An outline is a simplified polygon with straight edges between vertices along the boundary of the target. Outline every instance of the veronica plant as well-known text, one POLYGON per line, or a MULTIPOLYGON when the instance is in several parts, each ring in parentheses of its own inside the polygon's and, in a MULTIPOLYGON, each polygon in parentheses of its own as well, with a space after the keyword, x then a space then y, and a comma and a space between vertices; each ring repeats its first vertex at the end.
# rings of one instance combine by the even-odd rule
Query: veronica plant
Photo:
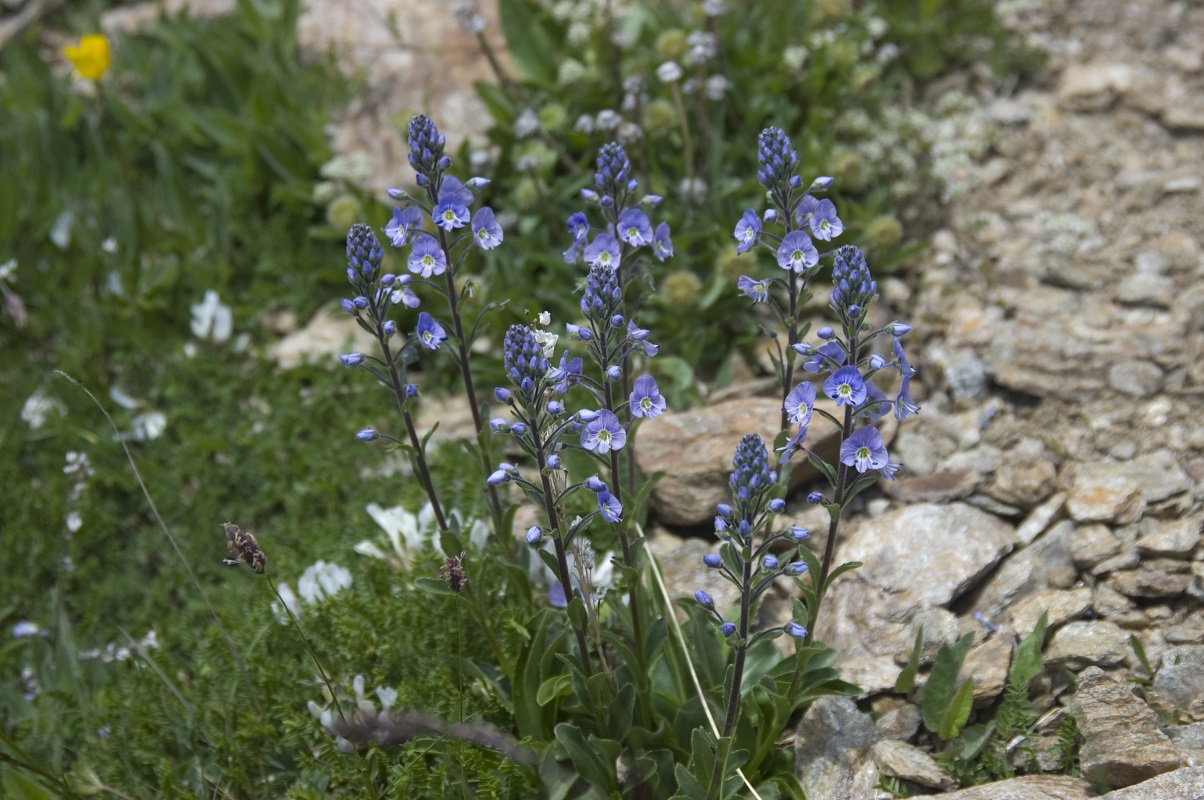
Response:
MULTIPOLYGON (((793 381, 795 368, 794 347, 808 334, 809 326, 799 321, 800 310, 811 297, 809 283, 819 264, 820 255, 812 238, 827 242, 843 233, 843 225, 831 200, 818 198, 813 194, 827 189, 832 184, 832 177, 817 177, 805 191, 796 170, 799 158, 788 137, 777 127, 763 130, 758 139, 758 179, 766 189, 769 208, 759 215, 755 209, 747 209, 735 227, 736 251, 741 254, 759 247, 772 250, 778 266, 787 274, 758 280, 744 274, 738 281, 740 291, 757 303, 768 303, 787 335, 786 347, 782 346, 774 332, 762 327, 763 332, 772 338, 776 346, 774 365, 781 387, 784 406, 793 381)), ((789 414, 783 409, 781 428, 787 428, 789 414)))
MULTIPOLYGON (((474 251, 491 251, 502 243, 505 235, 490 206, 481 206, 472 214, 474 193, 490 184, 486 178, 474 177, 465 182, 448 173, 453 161, 444 151, 445 137, 427 115, 418 115, 410 121, 407 131, 409 149, 408 158, 424 197, 415 197, 400 189, 389 189, 389 195, 404 205, 394 206, 392 219, 384 229, 394 247, 411 246, 406 266, 415 276, 414 283, 430 289, 445 298, 450 329, 449 336, 465 389, 475 429, 480 435, 480 454, 485 475, 493 469, 488 449, 488 434, 482 423, 482 414, 470 366, 469 355, 483 317, 493 306, 487 306, 470 327, 466 327, 461 309, 472 288, 468 281, 458 288, 456 278, 469 254, 474 251), (426 219, 431 219, 433 230, 425 228, 426 219)), ((489 486, 490 505, 496 526, 501 526, 502 507, 495 489, 489 486)))
POLYGON ((414 309, 420 302, 411 288, 412 277, 382 273, 383 250, 371 228, 363 224, 355 224, 347 235, 348 279, 355 291, 355 297, 341 300, 343 308, 364 329, 377 339, 380 356, 355 352, 341 355, 340 360, 348 367, 366 370, 392 393, 404 425, 406 441, 370 428, 362 430, 356 435, 361 441, 370 442, 380 438, 406 445, 414 462, 415 472, 431 504, 439 529, 446 532, 448 525, 426 459, 424 443, 419 437, 410 409, 411 404, 418 395, 418 386, 407 381, 408 367, 421 350, 437 350, 448 337, 441 324, 424 311, 419 314, 413 335, 396 342, 398 327, 390 317, 390 306, 398 304, 414 309))
POLYGON ((797 639, 807 637, 807 630, 797 622, 755 632, 751 630, 752 613, 758 601, 774 580, 783 575, 801 576, 809 568, 805 560, 794 560, 801 542, 810 532, 793 525, 771 535, 764 535, 774 516, 785 509, 784 499, 770 497, 777 488, 777 472, 771 469, 769 453, 760 435, 752 434, 743 437, 736 450, 730 483, 733 505, 720 504, 715 521, 715 530, 721 541, 719 552, 707 554, 702 560, 706 566, 718 571, 739 590, 738 622, 726 621, 715 607, 713 599, 701 589, 695 595, 696 602, 713 618, 732 647, 734 660, 727 692, 725 719, 721 732, 720 757, 716 758, 711 779, 709 797, 717 797, 738 714, 746 658, 749 648, 760 640, 774 638, 785 633, 797 639), (771 551, 780 549, 783 543, 787 548, 784 553, 771 551))

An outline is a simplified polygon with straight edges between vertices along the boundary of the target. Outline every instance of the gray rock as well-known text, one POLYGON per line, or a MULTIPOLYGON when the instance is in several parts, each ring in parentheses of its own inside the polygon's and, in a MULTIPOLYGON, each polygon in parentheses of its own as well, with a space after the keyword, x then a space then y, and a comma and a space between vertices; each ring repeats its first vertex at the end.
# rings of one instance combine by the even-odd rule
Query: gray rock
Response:
POLYGON ((962 499, 970 495, 979 485, 983 475, 978 471, 969 469, 942 470, 926 475, 902 478, 884 483, 882 487, 886 494, 900 501, 909 503, 926 502, 943 502, 962 499))
POLYGON ((1169 739, 1160 729, 1154 712, 1125 686, 1097 667, 1089 667, 1078 676, 1076 691, 1070 701, 1070 709, 1084 738, 1080 756, 1084 776, 1098 784, 1119 788, 1131 786, 1177 768, 1182 764, 1179 756, 1169 739))
POLYGON ((905 742, 893 739, 878 741, 871 749, 871 757, 882 774, 895 777, 922 785, 947 791, 957 787, 959 783, 949 772, 942 767, 928 754, 916 747, 905 742))
POLYGON ((912 645, 907 623, 921 609, 945 606, 976 583, 1011 547, 1015 531, 1002 520, 963 504, 939 505, 921 504, 891 511, 878 518, 858 520, 846 541, 839 545, 835 562, 860 561, 865 566, 835 582, 826 599, 816 635, 848 659, 899 654, 912 645))
POLYGON ((1074 520, 1081 522, 1099 521, 1126 524, 1137 521, 1143 514, 1147 505, 1190 490, 1194 483, 1182 469, 1173 453, 1163 450, 1133 459, 1129 462, 1085 462, 1078 464, 1073 476, 1066 508, 1074 520))
POLYGON ((999 632, 975 646, 969 651, 963 664, 962 675, 970 677, 973 681, 973 691, 974 705, 980 708, 990 705, 1003 692, 1016 641, 1016 633, 1002 628, 999 632))
POLYGON ((1017 529, 1017 537, 1020 544, 1026 546, 1030 544, 1040 535, 1045 532, 1064 506, 1067 496, 1065 492, 1058 492, 1039 505, 1033 508, 1017 529))
POLYGON ((1149 397, 1160 391, 1163 385, 1163 372, 1156 365, 1148 361, 1125 361, 1111 365, 1108 370, 1108 383, 1111 388, 1123 394, 1139 398, 1149 397))
POLYGON ((1034 591, 1052 588, 1070 588, 1077 578, 1070 552, 1070 537, 1074 526, 1069 521, 1063 520, 1052 527, 1029 546, 1011 555, 998 570, 993 573, 976 593, 970 610, 984 614, 990 620, 1004 615, 1008 606, 1034 591))
POLYGON ((1092 606, 1092 590, 1087 587, 1077 587, 1069 590, 1047 589, 1037 590, 1019 599, 1008 608, 1017 636, 1025 637, 1034 630, 1041 615, 1046 613, 1048 629, 1056 629, 1065 623, 1083 616, 1092 606))
POLYGON ((869 755, 871 748, 882 737, 868 715, 860 711, 849 697, 824 696, 816 700, 804 715, 796 731, 796 774, 807 796, 829 800, 861 800, 871 796, 878 777, 878 769, 869 755))
POLYGON ((1108 585, 1120 593, 1130 597, 1141 598, 1170 598, 1177 597, 1185 593, 1192 579, 1191 575, 1186 573, 1174 574, 1159 570, 1142 568, 1134 570, 1114 571, 1108 578, 1108 585))
POLYGON ((918 733, 922 718, 920 707, 910 703, 907 703, 901 707, 885 712, 878 719, 875 724, 881 734, 886 738, 908 741, 918 733))
POLYGON ((976 786, 940 795, 941 800, 1088 800, 1097 796, 1090 782, 1081 778, 1057 775, 1034 775, 1018 777, 993 783, 976 786))
POLYGON ((951 646, 959 639, 959 624, 956 616, 945 608, 923 608, 912 617, 910 635, 914 644, 914 637, 922 627, 923 633, 919 662, 923 666, 932 665, 940 649, 945 646, 951 646))
POLYGON ((1136 540, 1136 548, 1142 555, 1164 556, 1176 558, 1189 558, 1193 553, 1200 542, 1202 518, 1198 515, 1190 518, 1167 521, 1149 519, 1143 520, 1140 527, 1142 535, 1136 540))
POLYGON ((1128 638, 1116 623, 1106 620, 1070 622, 1055 632, 1046 653, 1046 661, 1063 662, 1073 671, 1088 665, 1112 667, 1123 663, 1128 651, 1128 638))
MULTIPOLYGON (((689 411, 665 413, 654 424, 641 427, 636 453, 640 470, 646 474, 666 473, 653 490, 651 501, 657 520, 666 525, 701 525, 714 518, 716 504, 730 501, 729 481, 735 449, 741 438, 748 433, 759 433, 770 448, 779 429, 781 410, 780 400, 744 397, 689 411)), ((831 425, 815 425, 807 445, 832 462, 839 434, 831 425)), ((791 476, 792 487, 819 475, 805 458, 796 458, 791 476)), ((819 406, 830 412, 836 411, 835 405, 821 394, 819 406)))
POLYGON ((1204 721, 1189 724, 1172 726, 1165 731, 1183 759, 1188 766, 1204 766, 1204 721))
POLYGON ((1196 766, 1189 766, 1166 773, 1132 786, 1102 795, 1098 800, 1199 800, 1204 797, 1204 767, 1196 766))
POLYGON ((702 589, 711 595, 721 612, 739 602, 739 593, 732 583, 724 579, 718 570, 706 567, 701 560, 705 554, 717 551, 717 544, 698 538, 680 538, 662 530, 658 530, 648 537, 648 545, 659 560, 664 574, 665 583, 673 598, 692 597, 696 589, 702 589))
POLYGON ((1204 717, 1204 664, 1193 663, 1165 664, 1155 675, 1152 689, 1163 703, 1170 709, 1178 712, 1185 719, 1198 720, 1204 717))
POLYGON ((1106 526, 1101 524, 1090 524, 1076 527, 1071 536, 1071 547, 1075 565, 1081 569, 1089 569, 1106 560, 1120 554, 1122 550, 1122 539, 1106 526))

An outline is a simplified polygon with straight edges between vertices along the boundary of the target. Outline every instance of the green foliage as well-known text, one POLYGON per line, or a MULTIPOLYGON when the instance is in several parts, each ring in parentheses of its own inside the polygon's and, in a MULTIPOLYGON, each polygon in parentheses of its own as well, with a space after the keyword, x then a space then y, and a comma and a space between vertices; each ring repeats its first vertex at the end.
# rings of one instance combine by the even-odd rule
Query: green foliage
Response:
POLYGON ((952 647, 946 645, 941 647, 925 687, 921 710, 923 725, 931 732, 936 734, 945 742, 952 740, 960 733, 968 718, 972 699, 972 681, 968 678, 959 685, 956 681, 963 662, 973 642, 973 634, 966 634, 952 647))

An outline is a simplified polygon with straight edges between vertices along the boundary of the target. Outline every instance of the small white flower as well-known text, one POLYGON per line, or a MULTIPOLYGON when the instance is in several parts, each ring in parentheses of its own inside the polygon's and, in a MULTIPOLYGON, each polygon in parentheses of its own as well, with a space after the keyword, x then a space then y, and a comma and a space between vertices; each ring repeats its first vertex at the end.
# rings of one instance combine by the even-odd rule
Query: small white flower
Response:
POLYGON ((533 135, 539 131, 540 127, 539 119, 533 109, 526 107, 520 113, 513 126, 513 130, 516 137, 521 138, 527 138, 533 135))
POLYGON ((588 134, 592 133, 595 127, 595 122, 594 118, 587 114, 582 114, 577 119, 574 125, 574 131, 581 133, 588 134))
POLYGON ((703 0, 701 7, 702 12, 709 17, 717 17, 722 15, 726 10, 725 0, 703 0))
POLYGON ((63 403, 56 398, 47 396, 40 387, 25 401, 21 413, 21 418, 31 430, 38 430, 43 427, 51 413, 55 413, 59 416, 65 416, 66 408, 63 403))
POLYGON ((219 294, 213 290, 207 290, 201 303, 191 305, 192 314, 191 329, 195 337, 202 339, 208 339, 219 344, 228 340, 232 333, 232 313, 231 308, 221 302, 219 294))
POLYGON ((551 322, 551 313, 545 310, 539 313, 537 317, 538 323, 542 326, 547 327, 551 322))
POLYGON ((70 511, 65 518, 65 523, 68 530, 73 534, 79 531, 82 527, 83 522, 81 514, 77 511, 70 511))
POLYGON ((153 409, 134 416, 131 421, 133 429, 132 438, 136 441, 151 441, 157 438, 165 431, 167 423, 165 414, 153 409))
POLYGON ((706 82, 705 87, 705 92, 708 98, 713 101, 718 101, 723 99, 731 87, 731 82, 723 75, 717 74, 709 77, 706 82))
POLYGON ((377 696, 380 701, 381 705, 384 710, 389 710, 396 701, 398 696, 397 690, 386 687, 378 687, 376 691, 377 696))
POLYGON ((595 122, 596 127, 599 131, 608 132, 616 130, 621 124, 623 120, 620 114, 612 109, 604 109, 597 114, 595 122))
POLYGON ((49 238, 54 245, 61 250, 65 250, 70 246, 74 217, 73 212, 69 210, 64 210, 56 219, 49 234, 49 238))
POLYGON ((113 254, 117 252, 118 247, 116 238, 112 236, 109 236, 102 242, 101 247, 102 251, 108 254, 113 254))
POLYGON ((15 275, 18 264, 17 258, 12 258, 0 264, 0 283, 9 282, 15 282, 15 275))
POLYGON ((666 61, 656 68, 656 72, 658 79, 663 83, 671 83, 679 81, 683 76, 684 73, 680 65, 673 61, 666 61))

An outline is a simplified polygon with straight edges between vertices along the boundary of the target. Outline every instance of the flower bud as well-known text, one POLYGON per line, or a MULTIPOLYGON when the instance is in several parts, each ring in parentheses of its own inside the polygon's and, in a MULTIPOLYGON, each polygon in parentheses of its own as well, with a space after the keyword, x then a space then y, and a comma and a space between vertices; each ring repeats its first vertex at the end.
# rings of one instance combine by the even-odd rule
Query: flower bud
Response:
POLYGON ((363 363, 364 357, 362 353, 354 352, 355 353, 344 354, 339 356, 342 363, 346 366, 351 367, 358 366, 363 363))
POLYGON ((530 527, 526 533, 525 538, 526 542, 530 545, 536 545, 541 541, 542 535, 542 531, 540 527, 536 525, 530 527))
POLYGON ((360 441, 369 442, 378 438, 377 432, 373 429, 370 428, 359 431, 356 436, 360 441))
POLYGON ((700 589, 695 591, 695 598, 698 603, 705 608, 714 608, 714 603, 713 598, 706 592, 700 589))
POLYGON ((721 556, 716 553, 709 553, 704 555, 702 559, 704 565, 710 568, 717 568, 721 566, 722 562, 721 556))
POLYGON ((792 622, 783 627, 784 632, 793 637, 799 639, 805 638, 807 635, 807 629, 796 623, 792 622))

